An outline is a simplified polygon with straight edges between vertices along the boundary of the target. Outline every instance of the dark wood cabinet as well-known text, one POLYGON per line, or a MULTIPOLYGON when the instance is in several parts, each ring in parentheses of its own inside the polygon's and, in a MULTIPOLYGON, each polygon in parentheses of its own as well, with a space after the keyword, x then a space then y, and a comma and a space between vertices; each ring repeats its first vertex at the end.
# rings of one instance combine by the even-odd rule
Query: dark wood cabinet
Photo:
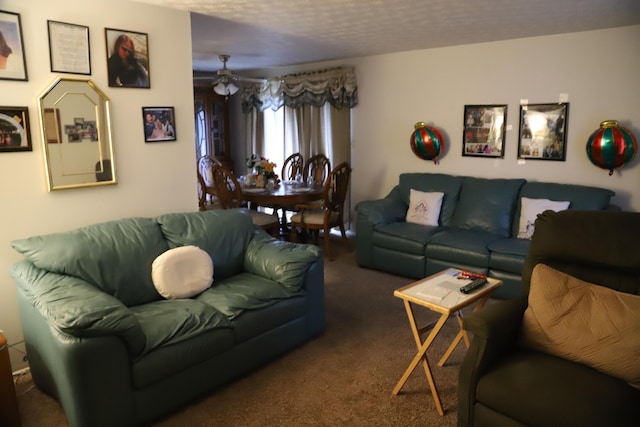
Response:
POLYGON ((226 167, 233 170, 233 163, 231 156, 229 130, 229 116, 227 100, 222 96, 215 93, 211 85, 194 86, 194 103, 196 146, 196 154, 197 158, 204 156, 211 156, 216 158, 226 167))

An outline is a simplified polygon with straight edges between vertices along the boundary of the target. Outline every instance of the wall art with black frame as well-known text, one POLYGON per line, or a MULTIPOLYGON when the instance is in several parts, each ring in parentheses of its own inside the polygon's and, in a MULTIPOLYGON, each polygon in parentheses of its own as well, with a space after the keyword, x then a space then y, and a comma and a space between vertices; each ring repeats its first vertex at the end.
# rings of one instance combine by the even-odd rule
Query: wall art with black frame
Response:
POLYGON ((507 113, 507 105, 465 105, 464 110, 463 146, 462 155, 467 156, 503 158, 505 151, 505 134, 504 130, 507 113))
POLYGON ((567 128, 569 103, 548 103, 544 104, 524 104, 520 106, 520 121, 518 157, 522 159, 561 161, 566 161, 567 128))

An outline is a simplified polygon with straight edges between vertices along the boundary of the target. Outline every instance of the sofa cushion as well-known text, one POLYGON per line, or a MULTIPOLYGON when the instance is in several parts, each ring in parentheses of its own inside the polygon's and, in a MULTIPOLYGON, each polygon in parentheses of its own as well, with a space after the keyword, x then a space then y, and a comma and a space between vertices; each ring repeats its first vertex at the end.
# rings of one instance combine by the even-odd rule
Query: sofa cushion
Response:
POLYGON ((436 234, 429 242, 426 247, 426 251, 427 259, 434 259, 446 261, 450 261, 455 265, 468 265, 483 268, 488 268, 490 252, 487 248, 490 243, 499 239, 501 236, 481 231, 454 229, 448 229, 436 234))
POLYGON ((406 222, 432 226, 439 226, 439 219, 444 192, 422 192, 412 188, 410 191, 410 201, 406 216, 406 222))
POLYGON ((517 197, 525 179, 489 179, 469 177, 465 177, 463 181, 459 199, 452 220, 452 227, 461 229, 490 232, 503 237, 509 237, 511 233, 511 224, 516 207, 517 197))
POLYGON ((161 298, 153 285, 151 275, 151 266, 154 259, 169 248, 159 227, 155 220, 147 218, 128 218, 104 223, 91 225, 67 232, 32 237, 11 242, 13 247, 39 268, 56 273, 74 276, 84 280, 108 294, 118 299, 128 306, 143 304, 161 298))
POLYGON ((141 325, 145 335, 147 344, 141 357, 136 358, 132 365, 132 380, 137 389, 141 389, 209 359, 232 348, 234 344, 234 337, 230 321, 221 313, 208 305, 193 299, 178 299, 174 300, 162 300, 131 308, 141 325))
POLYGON ((191 245, 166 250, 152 262, 152 280, 158 292, 166 299, 189 298, 198 294, 210 287, 213 281, 214 266, 210 257, 204 250, 191 245))
POLYGON ((425 246, 437 232, 442 231, 442 227, 437 227, 408 223, 403 221, 376 227, 372 237, 372 244, 376 246, 417 255, 424 255, 425 246))
MULTIPOLYGON (((611 198, 616 195, 613 191, 606 189, 595 187, 571 184, 532 182, 528 181, 522 187, 520 191, 520 197, 524 197, 536 199, 542 199, 542 198, 559 201, 566 201, 570 202, 570 209, 585 210, 602 210, 609 206, 611 198)), ((512 229, 512 236, 517 236, 519 228, 519 221, 514 221, 512 229)), ((515 218, 520 218, 521 212, 521 204, 519 199, 518 204, 516 209, 515 218)))
POLYGON ((522 271, 524 260, 528 252, 531 242, 529 239, 505 238, 490 243, 488 246, 490 253, 490 259, 489 264, 490 268, 520 275, 522 271))
POLYGON ((244 254, 254 232, 251 216, 239 209, 220 210, 168 214, 160 216, 157 220, 171 248, 189 245, 197 246, 208 253, 216 267, 216 282, 243 271, 244 254))
POLYGON ((538 264, 532 272, 528 304, 523 318, 521 342, 523 346, 587 365, 609 375, 622 379, 635 387, 640 387, 640 366, 638 362, 640 345, 640 296, 629 294, 586 282, 556 270, 544 264, 538 264))
POLYGON ((410 189, 414 189, 425 192, 440 192, 444 193, 441 209, 440 218, 440 224, 446 226, 450 225, 462 183, 463 177, 459 176, 443 174, 421 173, 402 173, 399 178, 399 189, 403 200, 408 206, 410 198, 410 189))
POLYGON ((224 314, 231 320, 238 316, 245 310, 262 308, 273 304, 279 300, 291 297, 296 294, 278 283, 268 279, 248 273, 240 273, 221 282, 218 282, 216 286, 207 290, 196 297, 197 300, 213 307, 224 314))
POLYGON ((556 212, 568 209, 570 204, 568 201, 554 201, 547 199, 534 199, 523 197, 520 200, 521 213, 518 220, 519 222, 519 226, 517 238, 522 239, 531 239, 535 229, 535 220, 539 214, 547 210, 551 210, 556 212))

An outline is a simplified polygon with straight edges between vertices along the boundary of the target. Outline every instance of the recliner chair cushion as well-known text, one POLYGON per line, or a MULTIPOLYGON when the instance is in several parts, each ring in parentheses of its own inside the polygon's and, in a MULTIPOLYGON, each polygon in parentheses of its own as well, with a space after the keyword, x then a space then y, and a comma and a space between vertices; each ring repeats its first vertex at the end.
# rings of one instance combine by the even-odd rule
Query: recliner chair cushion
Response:
POLYGON ((624 380, 634 386, 640 388, 640 365, 638 361, 640 342, 640 297, 586 282, 568 275, 543 264, 539 264, 533 269, 528 305, 523 317, 521 342, 523 346, 587 365, 607 374, 624 380))

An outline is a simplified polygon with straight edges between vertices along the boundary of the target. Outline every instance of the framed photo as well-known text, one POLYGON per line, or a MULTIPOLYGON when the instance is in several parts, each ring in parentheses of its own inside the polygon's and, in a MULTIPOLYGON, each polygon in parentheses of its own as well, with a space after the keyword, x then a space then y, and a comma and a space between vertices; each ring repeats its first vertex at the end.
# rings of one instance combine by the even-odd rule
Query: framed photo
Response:
POLYGON ((30 129, 28 113, 28 107, 0 107, 0 152, 32 151, 32 147, 30 135, 30 129))
POLYGON ((506 120, 507 110, 507 105, 465 105, 464 113, 463 149, 462 156, 470 156, 500 158, 504 158, 505 144, 505 135, 504 128, 506 120))
POLYGON ((106 49, 107 53, 108 73, 109 87, 150 88, 150 76, 149 59, 148 38, 148 34, 124 30, 105 28, 106 49))
POLYGON ((91 71, 90 56, 89 27, 80 25, 48 20, 49 51, 50 55, 50 66, 51 72, 68 73, 90 75, 91 71))
POLYGON ((11 80, 20 80, 24 81, 28 80, 20 18, 20 14, 4 11, 0 11, 0 79, 11 80))
POLYGON ((518 158, 525 159, 566 161, 566 134, 569 103, 549 103, 547 104, 529 104, 520 106, 520 121, 518 158))
POLYGON ((145 142, 151 142, 176 141, 175 121, 174 107, 142 107, 143 124, 144 130, 145 142))

